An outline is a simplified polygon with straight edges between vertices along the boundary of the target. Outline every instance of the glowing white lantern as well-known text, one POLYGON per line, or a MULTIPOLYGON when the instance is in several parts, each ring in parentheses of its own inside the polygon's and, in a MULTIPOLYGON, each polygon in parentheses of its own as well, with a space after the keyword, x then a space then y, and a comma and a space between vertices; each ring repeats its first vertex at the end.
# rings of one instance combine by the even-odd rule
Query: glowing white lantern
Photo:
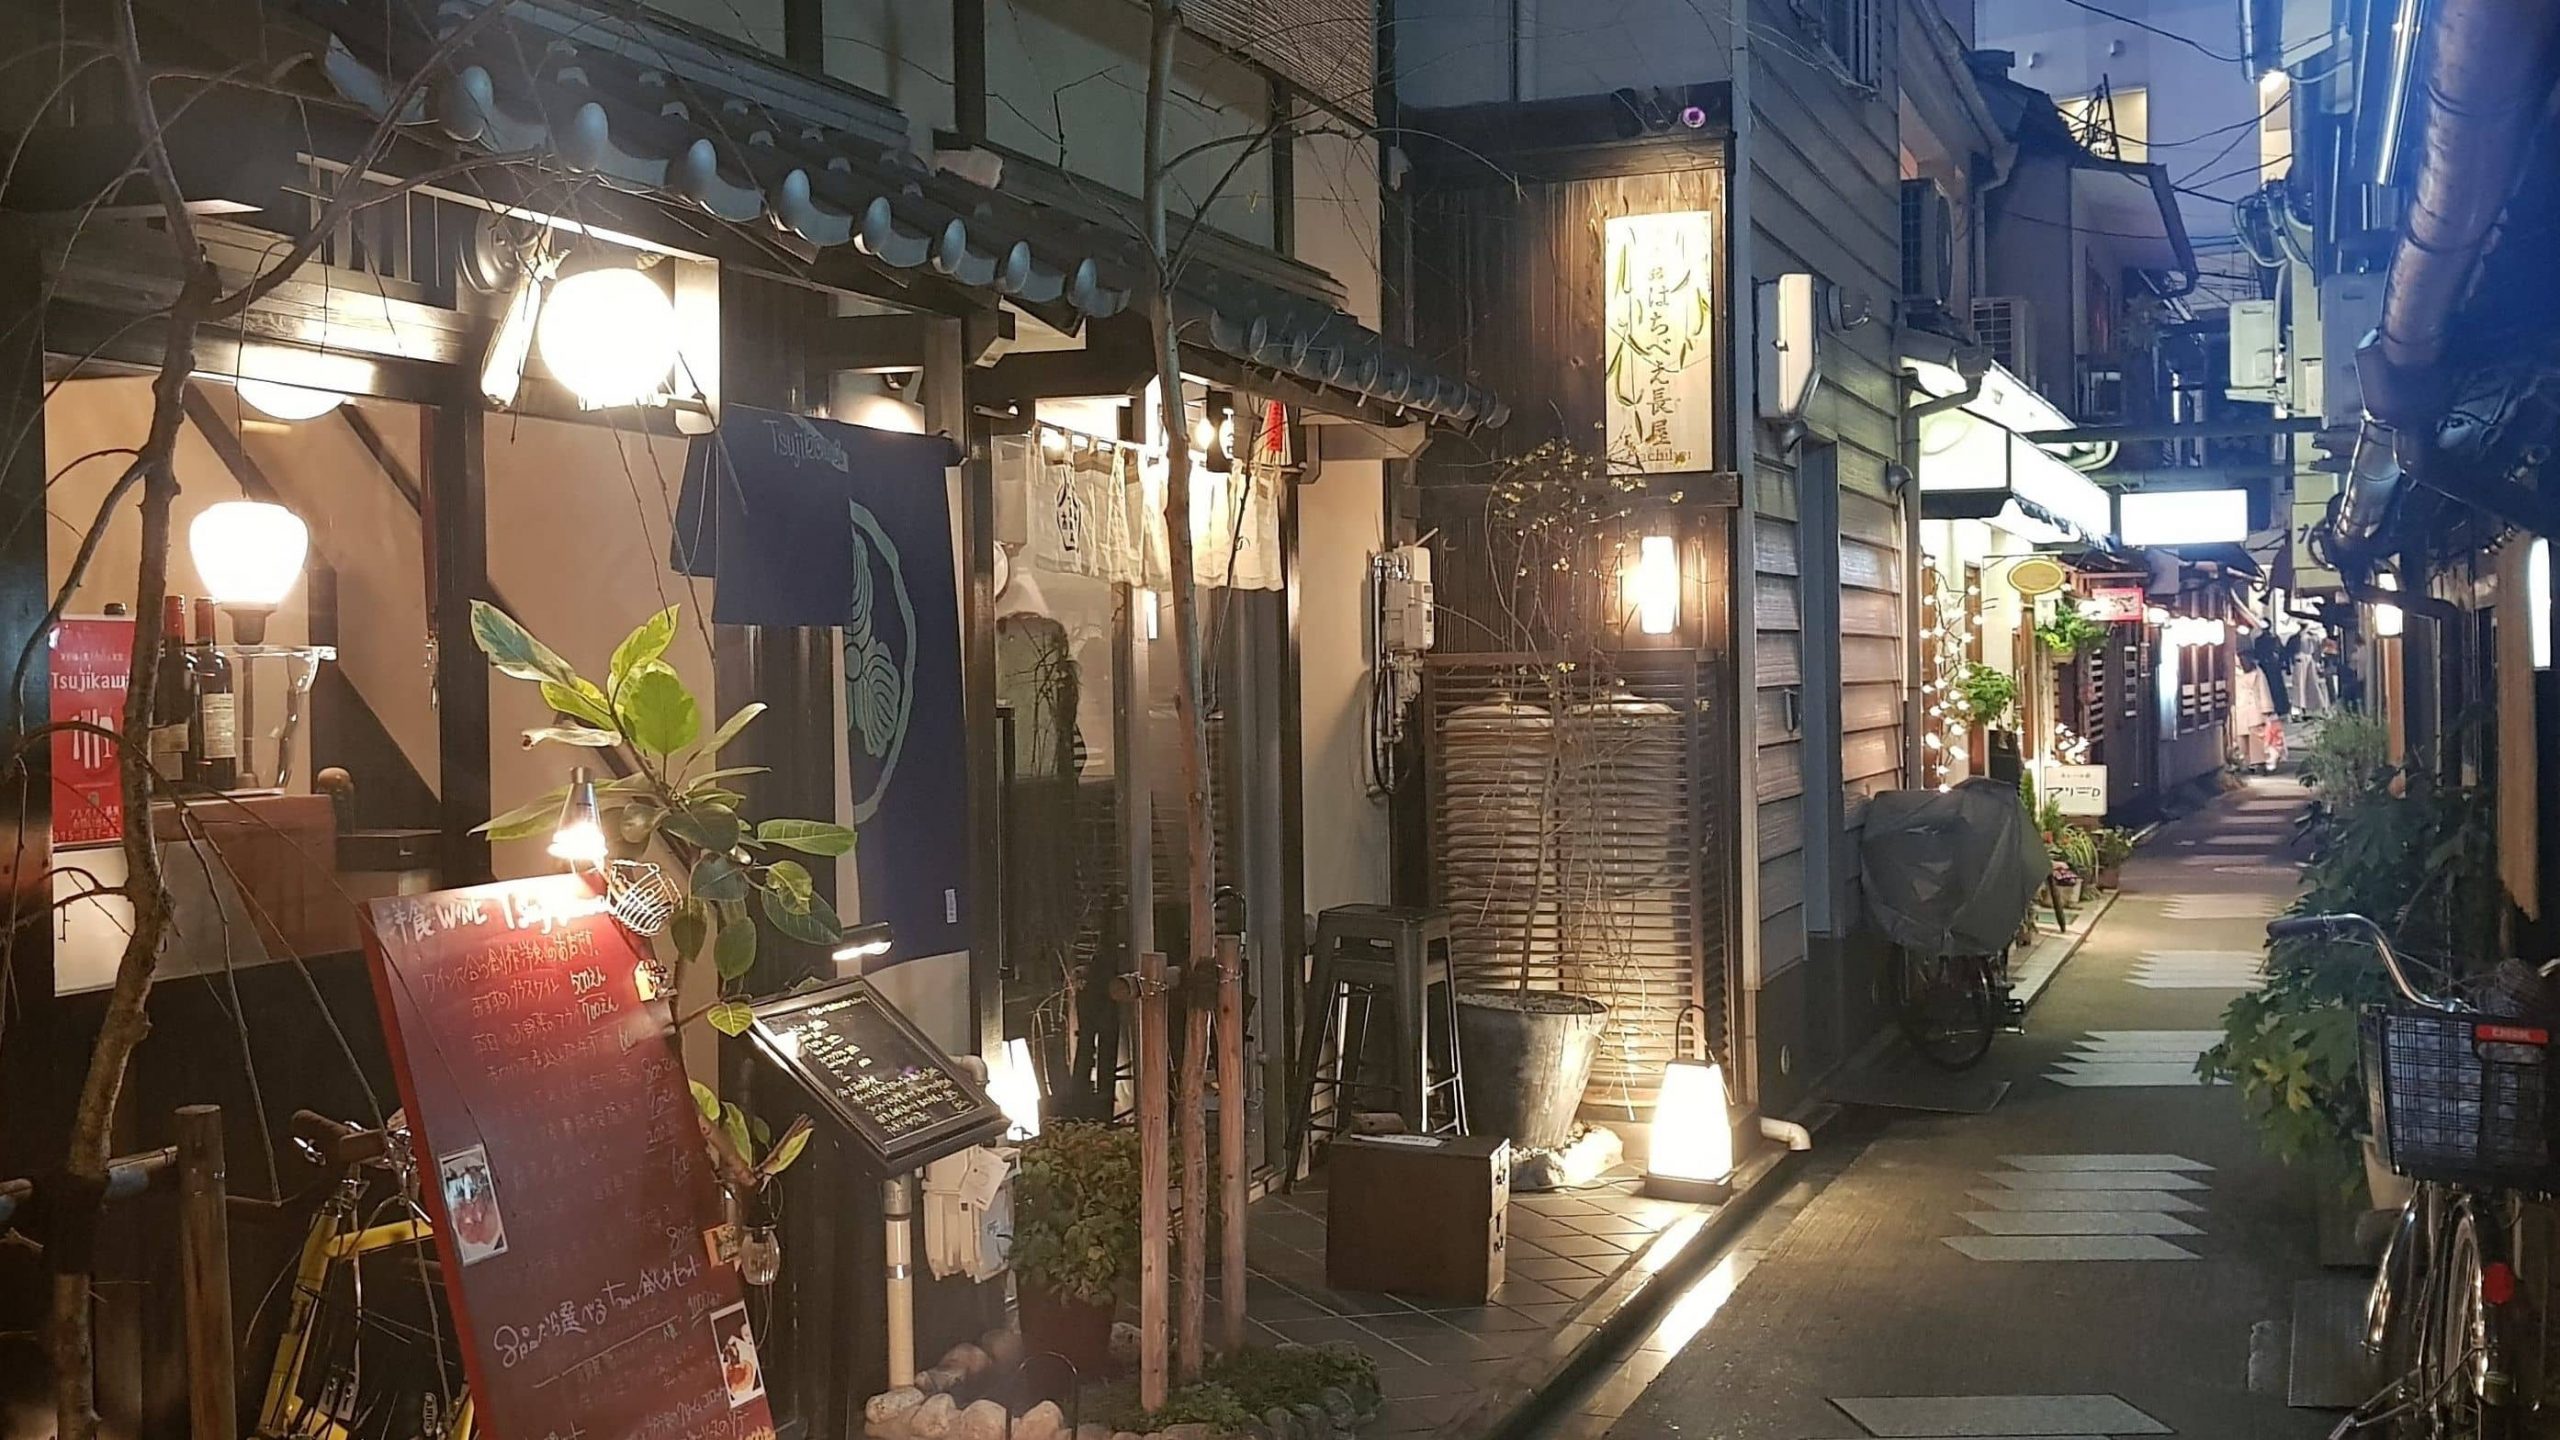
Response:
POLYGON ((536 340, 544 365, 590 409, 646 402, 659 394, 678 355, 676 315, 666 293, 650 277, 632 268, 587 270, 556 281, 543 301, 536 340))
POLYGON ((233 617, 240 643, 262 644, 266 620, 291 591, 303 568, 308 549, 308 527, 293 512, 279 505, 249 501, 225 501, 206 508, 189 525, 189 549, 199 576, 210 597, 233 617))
POLYGON ((237 380, 236 387, 241 399, 259 412, 279 420, 298 421, 316 418, 335 410, 347 397, 339 392, 242 376, 237 380))
POLYGON ((1735 1163, 1735 1142, 1724 1077, 1718 1063, 1676 1058, 1665 1065, 1654 1118, 1647 1174, 1652 1187, 1670 1192, 1700 1192, 1728 1185, 1735 1163))

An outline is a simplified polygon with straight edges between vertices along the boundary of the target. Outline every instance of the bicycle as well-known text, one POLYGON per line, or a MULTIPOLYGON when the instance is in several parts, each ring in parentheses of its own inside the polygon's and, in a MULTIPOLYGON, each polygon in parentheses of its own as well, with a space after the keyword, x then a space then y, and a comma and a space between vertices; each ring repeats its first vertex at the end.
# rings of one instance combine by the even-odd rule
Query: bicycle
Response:
MULTIPOLYGON (((435 1237, 432 1221, 417 1202, 414 1158, 399 1118, 381 1130, 363 1130, 302 1110, 290 1122, 295 1144, 305 1159, 327 1166, 337 1177, 309 1227, 293 1272, 292 1296, 279 1336, 255 1431, 260 1440, 356 1440, 381 1400, 363 1386, 363 1341, 367 1328, 391 1331, 404 1345, 421 1341, 441 1347, 432 1305, 426 1333, 366 1310, 363 1269, 365 1260, 403 1251, 430 1251, 435 1237), (375 1199, 377 1186, 388 1181, 389 1198, 375 1199), (401 1218, 382 1220, 393 1209, 401 1218)), ((417 1395, 416 1435, 422 1440, 473 1440, 475 1413, 466 1387, 456 1399, 439 1352, 430 1383, 417 1395)))
POLYGON ((2492 1014, 2461 1000, 2421 992, 2379 926, 2362 915, 2321 915, 2277 920, 2266 927, 2269 939, 2364 940, 2376 950, 2402 1003, 2368 1006, 2361 1019, 2362 1061, 2375 1129, 2393 1169, 2417 1182, 2390 1234, 2367 1305, 2364 1345, 2389 1380, 2330 1433, 2335 1440, 2384 1427, 2393 1436, 2503 1440, 2518 1434, 2535 1389, 2522 1373, 2527 1356, 2516 1259, 2524 1198, 2560 1184, 2560 1161, 2546 1127, 2544 1102, 2552 1070, 2551 1032, 2536 1022, 2492 1014))
POLYGON ((1903 947, 1895 971, 1897 1022, 1917 1052, 1934 1064, 1954 1072, 1970 1068, 1986 1057, 1997 1030, 2014 1022, 2016 1008, 2009 998, 2006 950, 1993 955, 1930 955, 1903 947))

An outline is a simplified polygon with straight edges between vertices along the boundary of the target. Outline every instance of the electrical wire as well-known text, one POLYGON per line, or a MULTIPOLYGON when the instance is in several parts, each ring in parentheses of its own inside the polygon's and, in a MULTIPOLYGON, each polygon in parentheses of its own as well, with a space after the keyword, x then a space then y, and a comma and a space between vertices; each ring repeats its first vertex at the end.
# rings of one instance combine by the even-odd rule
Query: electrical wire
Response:
POLYGON ((2192 38, 2094 3, 2090 0, 2064 0, 2077 8, 2132 26, 2137 29, 2184 45, 2211 59, 2227 64, 2246 64, 2246 57, 2219 52, 2192 38))

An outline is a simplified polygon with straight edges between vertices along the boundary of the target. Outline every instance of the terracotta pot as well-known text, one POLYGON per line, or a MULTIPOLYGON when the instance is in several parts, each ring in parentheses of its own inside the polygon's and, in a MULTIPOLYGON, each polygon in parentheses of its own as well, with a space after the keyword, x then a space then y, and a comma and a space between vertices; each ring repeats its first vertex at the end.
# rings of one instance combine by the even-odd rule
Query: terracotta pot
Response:
POLYGON ((1026 1358, 1049 1354, 1060 1356, 1073 1366, 1080 1377, 1094 1377, 1112 1369, 1109 1344, 1115 1306, 1051 1294, 1027 1284, 1019 1288, 1018 1303, 1026 1358))
POLYGON ((2096 879, 2098 887, 2103 890, 2113 891, 2120 888, 2120 867, 2102 867, 2097 872, 2096 879))

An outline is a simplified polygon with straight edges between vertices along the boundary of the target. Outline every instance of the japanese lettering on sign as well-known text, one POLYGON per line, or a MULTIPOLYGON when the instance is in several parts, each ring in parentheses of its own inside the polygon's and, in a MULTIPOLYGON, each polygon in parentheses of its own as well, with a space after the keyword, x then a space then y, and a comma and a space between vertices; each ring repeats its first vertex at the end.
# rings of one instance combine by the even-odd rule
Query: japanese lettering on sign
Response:
POLYGON ((1715 400, 1712 328, 1715 299, 1712 214, 1703 210, 1608 218, 1605 224, 1606 449, 1611 469, 1620 473, 1682 472, 1711 469, 1715 400))

